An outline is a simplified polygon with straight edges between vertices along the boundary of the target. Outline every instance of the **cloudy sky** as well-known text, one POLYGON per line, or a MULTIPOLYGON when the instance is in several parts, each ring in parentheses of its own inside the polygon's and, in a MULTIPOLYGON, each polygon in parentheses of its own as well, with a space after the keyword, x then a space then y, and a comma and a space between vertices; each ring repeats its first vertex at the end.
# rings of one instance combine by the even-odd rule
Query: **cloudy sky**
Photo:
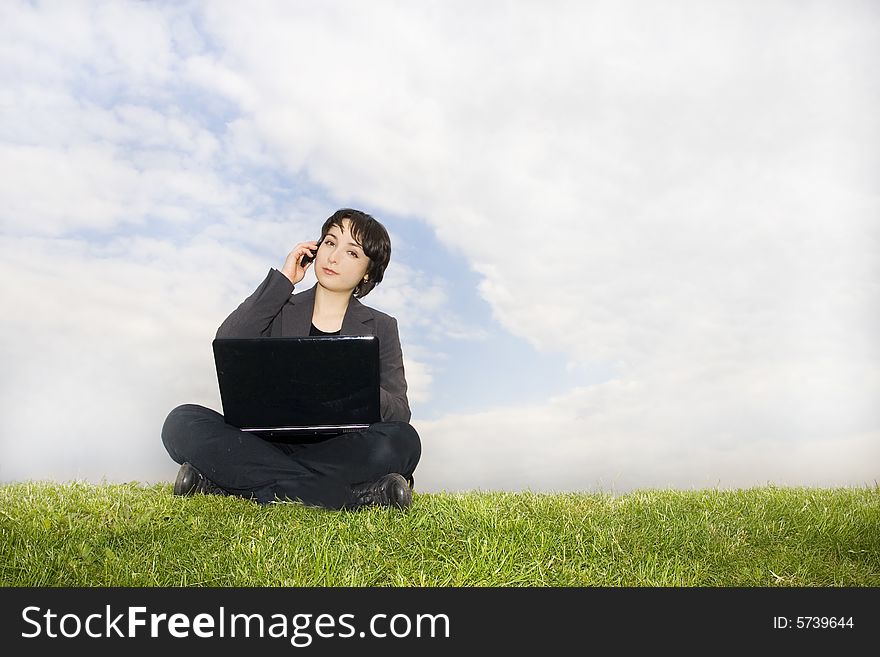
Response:
POLYGON ((625 491, 640 488, 731 488, 758 485, 866 485, 880 480, 880 225, 880 10, 875 2, 332 2, 20 2, 0 1, 0 355, 0 480, 172 481, 177 469, 159 441, 163 418, 179 403, 199 403, 221 410, 210 344, 218 325, 300 241, 314 239, 324 219, 339 207, 360 207, 383 221, 393 238, 393 257, 384 282, 364 301, 399 318, 412 409, 424 448, 416 479, 420 490, 625 491))

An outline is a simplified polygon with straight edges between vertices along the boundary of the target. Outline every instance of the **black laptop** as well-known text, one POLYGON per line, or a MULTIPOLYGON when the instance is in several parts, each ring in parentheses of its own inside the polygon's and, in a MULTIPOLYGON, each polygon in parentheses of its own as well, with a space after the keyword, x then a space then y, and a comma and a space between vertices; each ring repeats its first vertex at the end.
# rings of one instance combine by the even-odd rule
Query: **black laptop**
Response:
POLYGON ((379 345, 376 336, 331 336, 327 337, 263 338, 219 338, 212 341, 224 418, 227 423, 266 438, 297 441, 361 430, 380 420, 379 383, 379 345))

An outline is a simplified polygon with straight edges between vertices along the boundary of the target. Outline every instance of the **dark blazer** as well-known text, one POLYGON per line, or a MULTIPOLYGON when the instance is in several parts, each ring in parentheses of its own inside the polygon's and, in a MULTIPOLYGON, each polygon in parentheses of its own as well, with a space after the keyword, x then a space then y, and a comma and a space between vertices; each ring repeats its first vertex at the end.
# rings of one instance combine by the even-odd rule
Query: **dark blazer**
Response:
MULTIPOLYGON (((264 282, 219 326, 216 338, 273 337, 309 336, 314 305, 316 285, 305 291, 293 294, 294 287, 290 280, 277 269, 271 268, 264 282)), ((380 353, 380 411, 382 421, 396 421, 409 422, 411 417, 397 323, 396 318, 364 305, 352 296, 340 330, 340 335, 374 335, 378 337, 380 353)))

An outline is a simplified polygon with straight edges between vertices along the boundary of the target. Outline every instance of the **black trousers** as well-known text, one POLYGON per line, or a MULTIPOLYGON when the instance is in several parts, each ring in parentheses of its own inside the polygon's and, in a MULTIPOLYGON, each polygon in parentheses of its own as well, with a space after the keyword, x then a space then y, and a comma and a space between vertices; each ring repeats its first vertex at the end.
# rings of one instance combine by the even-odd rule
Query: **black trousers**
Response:
POLYGON ((279 500, 297 500, 307 505, 334 509, 353 508, 357 506, 351 489, 352 485, 373 481, 391 472, 397 472, 407 478, 413 474, 421 455, 420 439, 415 429, 406 422, 379 422, 362 431, 347 433, 308 443, 290 443, 270 441, 227 424, 220 413, 200 405, 186 404, 176 408, 168 415, 162 430, 162 440, 170 456, 178 463, 189 462, 209 479, 231 493, 263 503, 279 500))

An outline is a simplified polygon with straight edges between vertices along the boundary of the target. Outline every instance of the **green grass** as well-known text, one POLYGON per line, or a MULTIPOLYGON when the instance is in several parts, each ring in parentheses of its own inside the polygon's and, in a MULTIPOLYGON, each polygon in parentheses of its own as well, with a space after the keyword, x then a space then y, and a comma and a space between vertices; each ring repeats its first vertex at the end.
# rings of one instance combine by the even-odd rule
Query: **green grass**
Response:
POLYGON ((331 512, 295 504, 259 505, 236 497, 172 497, 170 485, 108 485, 35 483, 0 485, 0 584, 7 586, 740 586, 880 586, 880 486, 836 489, 766 487, 740 490, 640 491, 624 495, 507 493, 417 494, 408 512, 377 507, 356 512, 331 512))

